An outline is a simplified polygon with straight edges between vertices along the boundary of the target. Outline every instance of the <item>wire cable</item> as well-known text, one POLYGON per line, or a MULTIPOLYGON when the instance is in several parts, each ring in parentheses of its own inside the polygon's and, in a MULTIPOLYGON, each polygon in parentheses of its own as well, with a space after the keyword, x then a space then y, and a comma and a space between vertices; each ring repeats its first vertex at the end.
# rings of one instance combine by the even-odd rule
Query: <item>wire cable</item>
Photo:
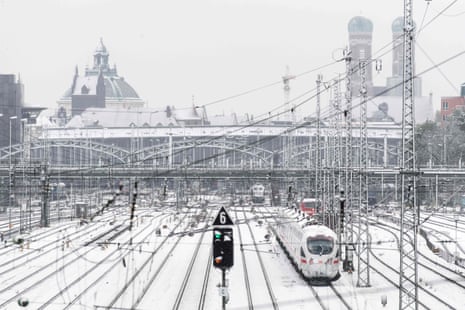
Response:
MULTIPOLYGON (((437 64, 424 70, 415 76, 416 77, 420 76, 428 72, 465 54, 465 49, 460 52, 451 56, 437 64)), ((316 121, 305 121, 295 126, 287 128, 281 132, 278 136, 286 135, 302 127, 310 125, 316 121)), ((242 147, 236 150, 242 150, 270 140, 276 138, 274 135, 269 137, 264 137, 253 142, 246 144, 242 147)), ((195 162, 187 164, 184 168, 191 166, 197 163, 206 161, 230 153, 232 150, 218 153, 205 158, 200 159, 195 162)), ((274 116, 282 114, 289 111, 284 111, 271 116, 265 117, 263 119, 239 128, 236 131, 259 124, 274 117, 274 116)), ((378 97, 403 84, 403 82, 401 82, 376 94, 369 99, 372 99, 378 97)), ((320 121, 324 121, 331 117, 344 112, 345 111, 329 111, 325 113, 320 121)), ((199 145, 194 144, 191 148, 208 144, 209 141, 220 139, 232 133, 228 133, 214 137, 199 145)), ((93 168, 80 168, 82 169, 70 170, 67 172, 72 174, 92 171, 93 168)), ((314 98, 315 98, 316 94, 303 100, 296 105, 297 107, 305 103, 314 98)), ((176 171, 178 168, 168 170, 158 175, 161 176, 169 175, 172 172, 176 171)), ((353 109, 360 106, 361 102, 353 105, 353 109)), ((110 165, 104 166, 101 168, 110 167, 110 165)), ((326 92, 326 89, 321 90, 326 92)), ((116 165, 112 165, 113 168, 116 165)), ((180 151, 185 151, 185 149, 180 151)))

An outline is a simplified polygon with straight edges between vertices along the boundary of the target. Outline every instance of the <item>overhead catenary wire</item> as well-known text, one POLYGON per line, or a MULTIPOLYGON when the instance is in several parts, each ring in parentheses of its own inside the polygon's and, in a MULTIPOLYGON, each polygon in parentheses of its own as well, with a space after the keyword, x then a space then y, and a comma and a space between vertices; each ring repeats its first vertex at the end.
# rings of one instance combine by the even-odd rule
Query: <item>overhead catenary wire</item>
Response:
MULTIPOLYGON (((238 128, 232 132, 216 136, 202 143, 193 145, 191 148, 205 145, 212 141, 223 138, 232 133, 237 131, 257 125, 284 113, 288 113, 290 109, 276 113, 275 114, 269 115, 260 119, 238 128)), ((420 76, 465 54, 465 50, 464 50, 447 58, 433 66, 430 67, 417 74, 415 77, 420 76)), ((308 125, 313 124, 317 120, 308 120, 294 126, 287 128, 280 133, 280 135, 284 135, 308 125)), ((345 111, 331 111, 331 107, 327 107, 322 113, 322 118, 320 121, 326 120, 333 117, 339 113, 343 113, 345 111)), ((227 154, 234 150, 226 150, 228 151, 221 152, 185 165, 184 168, 206 160, 212 159, 227 154)), ((253 142, 244 145, 243 148, 245 148, 253 146, 275 138, 274 135, 270 137, 264 137, 253 142)), ((391 90, 400 86, 404 82, 401 82, 376 94, 369 98, 369 100, 383 95, 391 90)), ((61 173, 81 173, 92 170, 92 168, 82 168, 78 169, 72 169, 61 173)), ((313 95, 301 101, 294 106, 298 107, 315 98, 316 98, 316 94, 313 95)), ((162 175, 168 175, 173 172, 178 168, 170 170, 164 171, 162 175)), ((119 164, 109 164, 107 165, 102 165, 102 168, 119 166, 119 164)), ((361 103, 353 104, 353 109, 357 108, 361 103)), ((328 91, 325 88, 321 92, 328 91)))
POLYGON ((460 92, 457 86, 454 85, 447 76, 442 70, 439 66, 437 66, 433 59, 429 56, 425 49, 424 50, 417 40, 416 44, 416 48, 417 46, 421 51, 427 58, 431 63, 437 69, 440 74, 446 81, 451 87, 451 88, 455 90, 456 94, 460 92))
POLYGON ((454 0, 450 3, 443 9, 431 19, 421 28, 417 31, 416 35, 417 35, 418 37, 421 32, 422 31, 431 24, 438 18, 442 15, 443 15, 445 11, 446 11, 456 3, 458 2, 458 0, 454 0))
MULTIPOLYGON (((289 109, 278 113, 273 114, 269 112, 263 114, 260 116, 266 115, 266 117, 259 118, 258 120, 244 126, 236 130, 239 130, 253 126, 264 122, 272 118, 288 112, 291 110, 289 109)), ((430 68, 415 76, 419 76, 433 69, 433 68, 437 68, 441 65, 463 54, 465 52, 461 52, 430 68)), ((374 97, 375 98, 384 94, 388 91, 401 85, 401 84, 396 85, 377 94, 369 99, 371 102, 374 97)), ((209 142, 223 137, 226 135, 219 135, 200 144, 193 145, 194 147, 209 143, 209 142)), ((296 108, 304 104, 312 99, 316 97, 316 95, 314 95, 302 101, 292 108, 296 108)), ((293 130, 293 128, 286 129, 282 134, 286 134, 301 127, 302 126, 296 126, 293 130)), ((421 30, 431 24, 440 14, 438 14, 424 26, 421 30)), ((397 39, 394 40, 382 47, 379 51, 381 51, 387 47, 397 39)), ((299 98, 315 90, 313 89, 306 92, 297 98, 299 98)), ((457 1, 453 1, 450 5, 440 12, 442 13, 453 4, 457 1)), ((345 77, 340 75, 338 82, 341 82, 345 77)), ((279 106, 270 111, 275 111, 284 105, 279 106)), ((104 165, 104 167, 118 166, 116 165, 104 165)), ((356 72, 358 68, 354 66, 355 67, 352 74, 356 72)), ((308 125, 312 123, 308 121, 304 124, 308 125)), ((224 153, 221 153, 214 156, 224 155, 224 153)), ((359 107, 358 105, 354 105, 353 108, 359 107)), ((389 52, 389 50, 382 54, 383 55, 389 52)), ((335 62, 330 63, 326 65, 334 64, 335 62)), ((375 60, 371 60, 372 63, 375 60)), ((327 91, 324 88, 323 91, 327 91)), ((289 101, 295 100, 295 98, 289 101)), ((260 140, 256 141, 259 142, 260 140)))
MULTIPOLYGON (((229 100, 264 89, 281 83, 281 81, 275 81, 277 82, 270 83, 263 86, 257 87, 243 92, 220 99, 201 105, 194 106, 196 108, 204 108, 211 105, 229 100)), ((303 72, 296 75, 298 77, 323 69, 343 60, 339 59, 334 61, 312 69, 303 72)), ((425 28, 430 24, 445 11, 453 5, 458 0, 455 0, 445 8, 438 14, 433 18, 423 27, 421 27, 418 33, 425 28)), ((388 47, 399 38, 404 35, 402 34, 397 38, 382 47, 375 52, 375 55, 379 52, 388 47)), ((134 110, 124 110, 124 114, 132 114, 130 113, 139 114, 143 112, 134 110)), ((268 112, 268 114, 282 107, 298 98, 294 98, 294 99, 275 108, 268 112)), ((166 110, 154 110, 149 113, 161 113, 166 112, 166 110)), ((378 58, 385 55, 393 49, 391 49, 383 53, 379 56, 376 56, 373 58, 378 58)), ((175 109, 180 111, 183 110, 191 109, 191 107, 187 107, 185 108, 181 108, 175 109)), ((371 59, 373 60, 369 60, 368 64, 372 64, 376 59, 371 59)), ((359 70, 357 66, 354 66, 354 73, 359 70)), ((307 93, 311 92, 312 90, 302 94, 303 97, 307 93)), ((112 110, 105 109, 106 113, 107 112, 112 110)), ((116 109, 112 111, 120 111, 116 109)), ((81 112, 85 111, 82 108, 81 112)), ((344 77, 340 78, 343 79, 344 77)))

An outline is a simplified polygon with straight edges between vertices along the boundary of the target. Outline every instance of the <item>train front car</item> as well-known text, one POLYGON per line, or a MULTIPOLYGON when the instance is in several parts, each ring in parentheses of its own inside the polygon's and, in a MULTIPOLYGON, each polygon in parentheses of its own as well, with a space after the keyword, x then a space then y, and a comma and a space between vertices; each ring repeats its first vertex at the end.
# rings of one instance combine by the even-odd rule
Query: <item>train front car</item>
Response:
POLYGON ((326 284, 332 281, 338 280, 340 276, 339 269, 339 257, 336 233, 326 226, 316 224, 315 220, 307 217, 302 217, 302 213, 298 213, 290 209, 280 211, 280 219, 277 223, 275 231, 276 235, 278 241, 293 264, 296 268, 310 283, 315 285, 326 284))
POLYGON ((303 231, 301 247, 300 269, 303 275, 312 282, 316 283, 321 282, 325 283, 336 280, 340 277, 339 270, 339 256, 337 242, 337 236, 331 229, 326 226, 320 225, 310 225, 303 228, 303 231))
POLYGON ((255 203, 263 203, 265 200, 265 189, 264 185, 260 184, 254 184, 251 190, 252 202, 255 203))

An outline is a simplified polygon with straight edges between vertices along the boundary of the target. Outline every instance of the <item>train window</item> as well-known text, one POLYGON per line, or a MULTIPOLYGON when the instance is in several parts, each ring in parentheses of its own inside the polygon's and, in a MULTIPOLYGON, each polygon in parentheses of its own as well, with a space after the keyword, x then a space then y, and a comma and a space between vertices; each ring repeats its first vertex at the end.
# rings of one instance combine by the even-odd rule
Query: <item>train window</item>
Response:
POLYGON ((306 256, 304 251, 302 247, 300 249, 300 253, 301 257, 304 257, 305 259, 306 256))
POLYGON ((332 252, 334 245, 334 241, 332 238, 324 236, 316 236, 314 237, 308 237, 307 240, 307 247, 309 251, 311 254, 320 255, 326 255, 332 252))

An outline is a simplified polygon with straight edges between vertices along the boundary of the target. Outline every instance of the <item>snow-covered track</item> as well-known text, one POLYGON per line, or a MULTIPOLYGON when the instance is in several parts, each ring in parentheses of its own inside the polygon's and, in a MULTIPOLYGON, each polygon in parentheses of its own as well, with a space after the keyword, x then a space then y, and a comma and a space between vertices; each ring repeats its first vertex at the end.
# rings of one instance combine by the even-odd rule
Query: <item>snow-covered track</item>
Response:
MULTIPOLYGON (((458 309, 450 304, 445 298, 441 298, 436 294, 432 293, 431 291, 420 285, 418 285, 419 290, 438 302, 443 306, 449 309, 458 309)), ((371 248, 370 251, 372 257, 378 262, 386 268, 396 275, 396 277, 390 277, 391 279, 394 278, 399 277, 399 270, 395 268, 390 264, 386 263, 385 260, 381 259, 371 248)), ((380 274, 385 273, 387 272, 382 272, 377 269, 373 264, 373 260, 371 260, 370 268, 376 271, 380 274)), ((397 249, 399 248, 398 244, 399 244, 398 236, 392 232, 396 240, 397 244, 397 249)), ((427 309, 432 309, 424 304, 419 299, 419 303, 427 309)), ((396 284, 396 289, 400 287, 396 284)), ((385 231, 390 229, 384 228, 385 231)), ((385 275, 381 275, 386 279, 385 275)), ((391 284, 395 282, 389 281, 391 284)), ((383 227, 378 227, 381 228, 383 227)))
POLYGON ((207 261, 207 266, 205 270, 205 273, 203 278, 202 287, 199 304, 197 308, 198 310, 202 310, 205 308, 205 304, 207 295, 207 291, 208 285, 210 281, 209 281, 212 268, 213 252, 211 249, 210 252, 209 257, 207 261))
MULTIPOLYGON (((243 271, 245 288, 246 288, 246 292, 248 304, 248 309, 250 310, 254 309, 250 282, 247 265, 244 250, 242 245, 240 248, 241 254, 243 271)), ((240 225, 237 225, 237 229, 239 238, 239 242, 241 246, 243 242, 240 226, 240 225)), ((236 221, 238 218, 238 213, 236 208, 235 213, 236 221)))
MULTIPOLYGON (((133 243, 132 244, 132 238, 120 244, 119 246, 123 248, 128 245, 131 249, 126 252, 126 254, 121 256, 114 260, 113 264, 108 268, 79 293, 74 299, 67 303, 63 309, 68 309, 79 301, 82 296, 87 293, 108 274, 115 269, 116 265, 120 265, 120 260, 127 256, 132 251, 144 241, 133 243)), ((120 251, 118 247, 103 258, 91 268, 86 271, 64 288, 61 289, 59 293, 58 293, 53 296, 38 308, 38 310, 46 309, 52 302, 76 285, 85 278, 92 274, 99 268, 100 268, 116 254, 120 251)), ((136 234, 132 237, 134 238, 146 231, 150 226, 146 226, 136 234)), ((146 236, 152 235, 156 229, 152 229, 146 236)), ((141 239, 145 241, 145 237, 141 239)))
MULTIPOLYGON (((201 231, 201 235, 194 250, 190 261, 184 278, 179 289, 176 299, 172 308, 174 310, 183 309, 182 305, 184 300, 183 299, 184 296, 189 283, 191 281, 191 277, 194 266, 199 256, 199 252, 204 240, 205 235, 207 231, 207 227, 201 231)), ((203 278, 202 289, 200 292, 200 298, 199 305, 203 303, 206 297, 206 289, 208 285, 208 276, 203 278)), ((206 270, 207 270, 206 274, 209 274, 209 270, 212 264, 212 260, 210 258, 207 262, 206 270)), ((209 259, 212 255, 208 255, 209 259)))

